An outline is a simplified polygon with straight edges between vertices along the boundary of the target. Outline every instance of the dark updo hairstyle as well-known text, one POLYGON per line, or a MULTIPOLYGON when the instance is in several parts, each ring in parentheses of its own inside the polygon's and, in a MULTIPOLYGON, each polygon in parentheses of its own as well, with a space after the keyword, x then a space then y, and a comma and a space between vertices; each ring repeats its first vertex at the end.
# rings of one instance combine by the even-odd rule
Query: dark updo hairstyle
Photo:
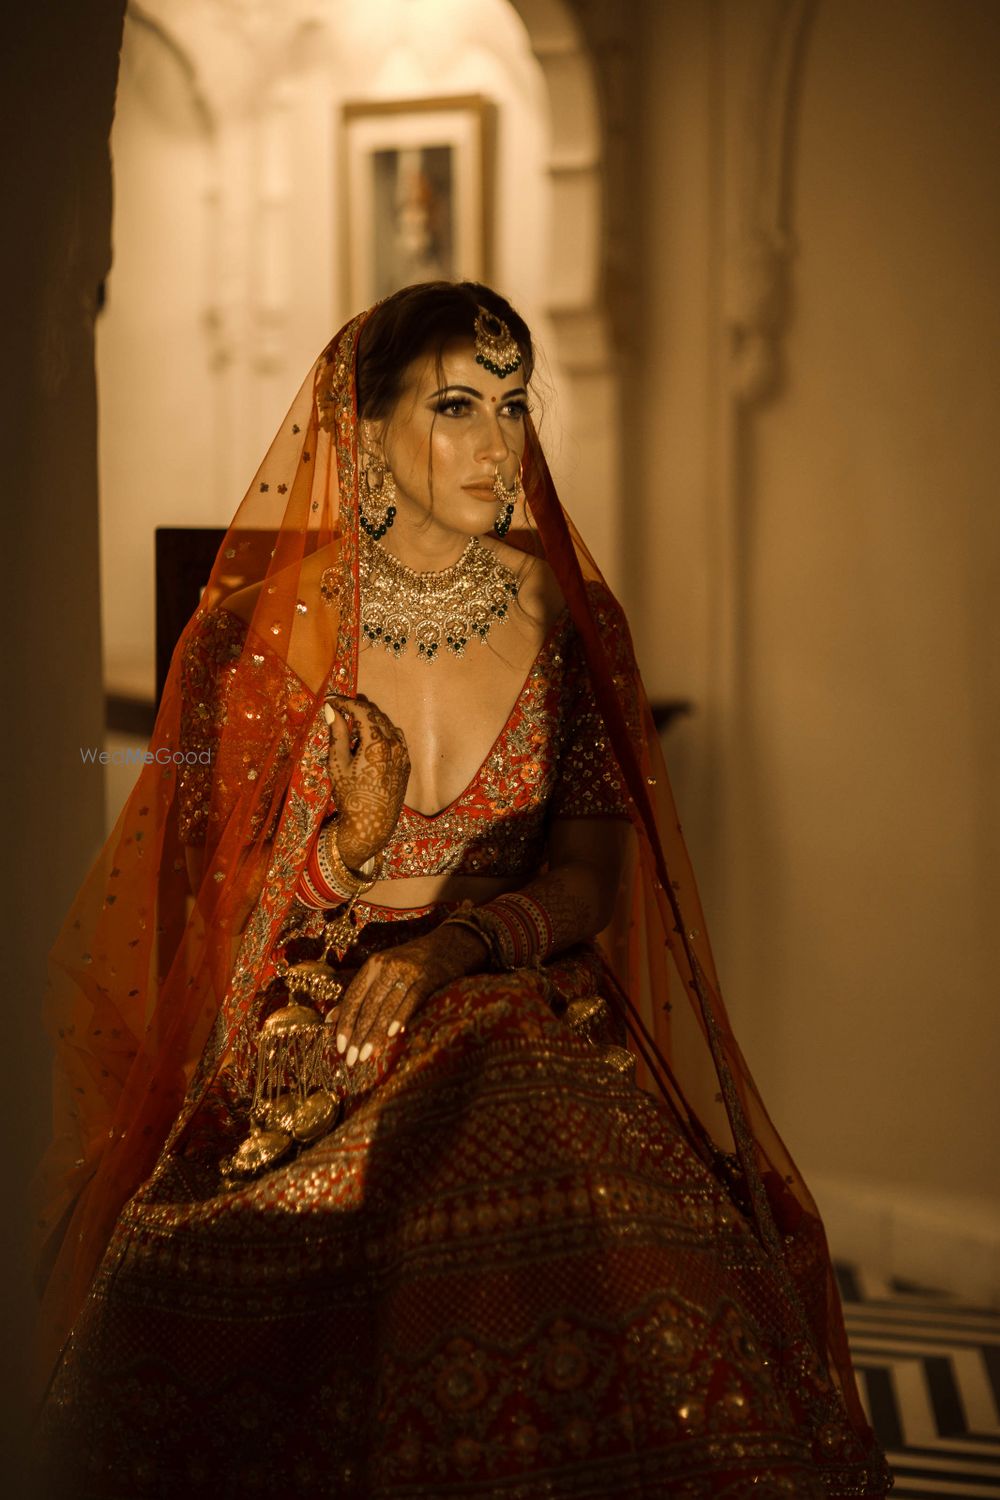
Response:
POLYGON ((376 306, 360 331, 357 360, 357 398, 359 415, 376 420, 390 415, 401 394, 404 377, 412 362, 423 356, 433 356, 440 368, 445 349, 458 342, 472 342, 477 312, 481 306, 505 322, 521 351, 523 383, 528 385, 534 366, 534 353, 530 331, 522 318, 500 294, 480 283, 435 281, 411 285, 397 291, 376 306))

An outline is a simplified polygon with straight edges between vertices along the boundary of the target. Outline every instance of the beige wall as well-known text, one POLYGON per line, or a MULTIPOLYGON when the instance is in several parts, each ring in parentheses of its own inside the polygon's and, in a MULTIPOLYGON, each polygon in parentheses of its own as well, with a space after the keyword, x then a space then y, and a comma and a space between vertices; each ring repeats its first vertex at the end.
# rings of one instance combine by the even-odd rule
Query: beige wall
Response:
POLYGON ((972 1192, 1000 1192, 1000 1053, 997 883, 1000 753, 999 582, 1000 205, 996 163, 1000 12, 990 0, 948 6, 929 0, 840 0, 821 8, 809 46, 797 147, 795 314, 788 341, 789 387, 761 418, 752 488, 747 656, 753 747, 751 865, 761 862, 756 909, 786 926, 780 997, 754 984, 773 1051, 766 1068, 804 1151, 817 1166, 972 1192), (861 1107, 844 1109, 833 1140, 821 1119, 841 1099, 861 1107), (794 1064, 815 1057, 811 1080, 794 1064))
POLYGON ((648 0, 640 7, 637 40, 640 89, 635 117, 635 257, 639 283, 635 337, 622 394, 623 448, 634 474, 623 499, 627 569, 624 593, 650 698, 688 698, 697 707, 694 716, 679 721, 669 736, 670 769, 707 897, 712 898, 714 842, 713 658, 714 490, 718 482, 719 372, 718 293, 720 282, 718 147, 718 40, 712 6, 701 0, 662 4, 648 0))
MULTIPOLYGON (((741 399, 731 354, 743 335, 727 299, 727 280, 745 273, 748 174, 778 153, 768 146, 768 49, 793 7, 678 2, 646 5, 644 330, 633 440, 642 451, 642 535, 648 546, 639 635, 649 677, 699 701, 700 715, 673 742, 677 787, 704 880, 732 1012, 775 1118, 848 1239, 845 1198, 867 1203, 867 1249, 905 1271, 918 1264, 904 1239, 935 1234, 959 1211, 978 1226, 976 1289, 1000 1296, 1000 1027, 997 1023, 1000 704, 996 603, 1000 566, 996 397, 1000 384, 1000 198, 996 191, 1000 9, 990 0, 820 0, 806 28, 785 118, 785 201, 774 223, 790 231, 791 256, 782 260, 787 307, 758 315, 779 370, 776 388, 741 399)), ((924 1275, 961 1274, 953 1260, 919 1261, 924 1275)))

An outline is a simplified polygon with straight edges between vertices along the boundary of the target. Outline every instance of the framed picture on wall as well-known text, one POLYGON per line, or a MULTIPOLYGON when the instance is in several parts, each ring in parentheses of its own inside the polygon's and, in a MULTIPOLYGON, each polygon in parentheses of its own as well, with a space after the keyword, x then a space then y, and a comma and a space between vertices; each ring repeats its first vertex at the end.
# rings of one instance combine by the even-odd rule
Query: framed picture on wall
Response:
POLYGON ((345 304, 350 314, 410 282, 437 279, 488 279, 491 273, 495 106, 479 95, 389 101, 346 102, 343 109, 340 211, 345 304))

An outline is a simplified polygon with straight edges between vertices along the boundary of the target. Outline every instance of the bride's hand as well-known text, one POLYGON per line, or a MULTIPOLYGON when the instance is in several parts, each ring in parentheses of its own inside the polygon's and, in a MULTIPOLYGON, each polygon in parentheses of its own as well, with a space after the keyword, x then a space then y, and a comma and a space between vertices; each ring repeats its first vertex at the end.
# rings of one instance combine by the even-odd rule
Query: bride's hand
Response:
POLYGON ((383 848, 395 828, 405 794, 410 765, 403 732, 374 704, 365 699, 331 699, 323 706, 330 730, 329 773, 338 810, 337 845, 341 858, 350 869, 358 870, 366 860, 383 848), (352 749, 352 736, 345 712, 357 725, 357 741, 352 749))
POLYGON ((486 944, 472 931, 454 924, 444 924, 429 934, 369 958, 348 986, 337 1021, 337 1046, 350 1068, 359 1057, 362 1062, 402 1031, 421 1003, 444 984, 487 967, 486 944))

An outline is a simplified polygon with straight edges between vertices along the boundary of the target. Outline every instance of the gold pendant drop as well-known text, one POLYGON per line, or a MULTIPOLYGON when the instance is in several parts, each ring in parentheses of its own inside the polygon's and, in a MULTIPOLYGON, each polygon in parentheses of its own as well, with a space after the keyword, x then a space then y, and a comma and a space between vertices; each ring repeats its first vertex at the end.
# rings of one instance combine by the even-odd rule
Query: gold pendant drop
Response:
POLYGON ((350 903, 325 925, 322 957, 294 964, 281 960, 275 976, 284 982, 288 1001, 264 1020, 258 1044, 255 1088, 250 1110, 251 1132, 234 1153, 220 1163, 221 1176, 232 1185, 253 1179, 284 1161, 297 1146, 308 1146, 332 1130, 339 1120, 342 1100, 346 1091, 342 1063, 335 1049, 335 1027, 343 985, 327 961, 332 952, 341 958, 357 934, 350 903), (316 1004, 329 1007, 323 1016, 316 1004))
POLYGON ((361 633, 370 644, 379 645, 399 658, 414 641, 418 658, 432 662, 443 648, 460 658, 471 640, 485 642, 492 628, 506 620, 511 604, 517 597, 519 587, 515 574, 473 535, 456 563, 441 571, 417 572, 407 567, 384 548, 361 537, 359 568, 361 588, 361 633))

